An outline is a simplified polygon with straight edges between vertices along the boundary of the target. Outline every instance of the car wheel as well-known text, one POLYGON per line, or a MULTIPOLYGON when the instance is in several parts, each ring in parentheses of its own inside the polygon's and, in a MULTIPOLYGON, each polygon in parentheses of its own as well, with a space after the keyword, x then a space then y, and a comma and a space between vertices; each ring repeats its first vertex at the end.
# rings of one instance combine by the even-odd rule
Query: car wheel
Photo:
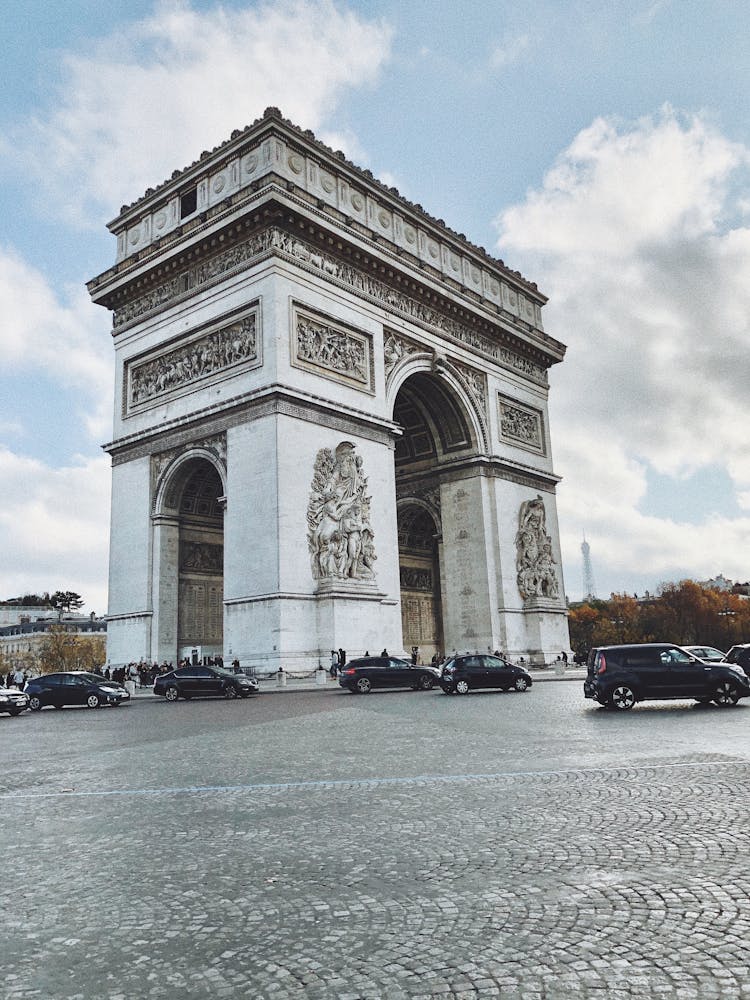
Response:
POLYGON ((29 708, 33 711, 39 711, 42 707, 42 703, 40 698, 36 695, 32 695, 29 700, 29 708))
POLYGON ((730 681, 726 680, 719 683, 715 691, 714 700, 717 705, 721 707, 728 707, 736 705, 739 699, 739 691, 735 684, 730 681))
POLYGON ((88 696, 86 702, 87 706, 92 709, 100 708, 100 699, 98 695, 93 693, 88 696))
POLYGON ((525 692, 528 688, 528 682, 525 677, 519 676, 514 683, 514 687, 516 691, 521 692, 525 692))
POLYGON ((421 677, 420 681, 419 686, 421 690, 428 691, 433 689, 434 685, 434 678, 426 674, 421 677))
POLYGON ((232 700, 237 698, 238 694, 236 687, 232 684, 227 684, 224 689, 224 694, 225 698, 232 700))
POLYGON ((459 679, 455 684, 455 692, 460 695, 464 695, 468 693, 469 689, 469 684, 467 680, 463 679, 459 679))
POLYGON ((165 695, 166 700, 170 702, 177 702, 179 695, 178 689, 175 685, 171 685, 166 688, 165 695))
POLYGON ((614 709, 625 711, 632 708, 635 703, 635 695, 632 689, 626 685, 617 685, 613 690, 610 696, 610 703, 614 709))
POLYGON ((356 685, 358 693, 363 694, 369 694, 372 688, 371 681, 366 677, 360 677, 357 681, 356 685))

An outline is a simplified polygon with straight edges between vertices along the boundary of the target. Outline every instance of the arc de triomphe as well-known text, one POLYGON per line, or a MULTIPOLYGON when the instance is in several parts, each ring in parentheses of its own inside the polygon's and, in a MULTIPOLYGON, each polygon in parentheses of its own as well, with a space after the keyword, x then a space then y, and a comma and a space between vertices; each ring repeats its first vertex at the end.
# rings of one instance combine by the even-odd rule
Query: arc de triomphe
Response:
POLYGON ((113 462, 108 641, 109 662, 216 654, 267 670, 312 668, 341 646, 351 654, 419 648, 424 660, 436 650, 501 649, 536 662, 569 646, 547 411, 549 367, 563 359, 565 347, 542 331, 543 294, 531 283, 269 108, 263 117, 129 206, 108 226, 117 239, 117 262, 87 286, 94 301, 112 310, 116 368, 114 438, 106 447, 113 462))

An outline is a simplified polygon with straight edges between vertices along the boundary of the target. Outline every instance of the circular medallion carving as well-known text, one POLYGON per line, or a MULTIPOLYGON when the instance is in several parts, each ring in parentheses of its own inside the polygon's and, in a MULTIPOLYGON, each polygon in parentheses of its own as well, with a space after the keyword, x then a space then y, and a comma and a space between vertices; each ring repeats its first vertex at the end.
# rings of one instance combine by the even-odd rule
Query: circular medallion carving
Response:
POLYGON ((480 271, 476 268, 472 268, 471 273, 472 280, 476 283, 479 283, 480 279, 480 271))
POLYGON ((138 243, 139 239, 139 232, 137 229, 132 231, 129 235, 129 240, 130 244, 134 246, 138 243))
POLYGON ((161 230, 165 226, 167 218, 165 212, 159 212, 154 219, 154 224, 155 228, 161 230))
POLYGON ((353 193, 351 197, 351 201, 352 205, 357 211, 361 211, 364 207, 364 201, 361 195, 357 193, 353 193))
POLYGON ((459 260, 457 256, 452 253, 450 257, 450 262, 451 266, 454 271, 458 271, 459 267, 459 260))
POLYGON ((434 259, 438 257, 438 247, 436 243, 432 241, 428 241, 428 252, 430 256, 434 259))
POLYGON ((224 188, 226 183, 226 178, 222 175, 218 175, 213 181, 212 186, 212 190, 217 194, 221 192, 224 188))
POLYGON ((410 244, 414 244, 416 240, 416 232, 412 227, 408 226, 404 230, 404 235, 406 242, 410 244))
POLYGON ((252 174, 256 169, 258 165, 258 156, 252 155, 247 158, 245 165, 245 172, 248 174, 252 174))
POLYGON ((490 287, 491 289, 492 294, 497 295, 499 292, 499 286, 497 282, 498 281, 493 280, 490 287))
POLYGON ((288 164, 290 168, 294 173, 299 174, 301 173, 304 167, 304 161, 298 154, 291 154, 288 159, 288 164))
POLYGON ((386 210, 381 210, 378 215, 378 220, 382 228, 386 228, 390 226, 391 220, 390 214, 386 210))
POLYGON ((328 175, 322 175, 321 180, 321 185, 324 191, 331 194, 334 190, 335 186, 333 179, 328 175))

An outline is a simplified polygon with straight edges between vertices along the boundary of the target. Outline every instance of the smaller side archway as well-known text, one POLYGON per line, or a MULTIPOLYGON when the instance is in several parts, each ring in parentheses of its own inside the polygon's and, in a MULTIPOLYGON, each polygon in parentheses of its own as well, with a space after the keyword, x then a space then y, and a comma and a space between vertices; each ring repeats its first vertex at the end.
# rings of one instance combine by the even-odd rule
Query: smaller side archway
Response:
POLYGON ((225 470, 210 451, 192 449, 178 458, 166 469, 157 486, 153 516, 153 596, 154 614, 153 657, 159 661, 174 662, 187 657, 193 660, 217 659, 223 656, 223 619, 225 470))
POLYGON ((397 509, 400 587, 403 645, 408 652, 417 646, 421 662, 427 662, 436 654, 443 652, 443 636, 440 573, 440 534, 433 512, 421 501, 409 498, 399 502, 397 509))

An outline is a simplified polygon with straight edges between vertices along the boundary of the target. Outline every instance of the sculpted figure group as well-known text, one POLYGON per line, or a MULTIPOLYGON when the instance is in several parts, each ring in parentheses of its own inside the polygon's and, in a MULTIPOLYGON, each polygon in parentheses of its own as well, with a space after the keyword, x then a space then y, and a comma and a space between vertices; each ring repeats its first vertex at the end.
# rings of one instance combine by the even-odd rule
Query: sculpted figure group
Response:
POLYGON ((522 597, 526 599, 538 596, 556 599, 559 595, 559 586, 552 549, 551 537, 546 533, 546 513, 542 497, 537 494, 536 498, 522 503, 519 512, 519 527, 515 541, 517 553, 517 583, 522 597))
POLYGON ((320 580, 341 579, 368 580, 374 577, 373 567, 375 559, 373 532, 370 522, 370 497, 366 495, 367 480, 362 471, 362 458, 356 454, 354 445, 343 441, 335 450, 321 449, 317 455, 307 516, 308 526, 308 540, 313 578, 320 580))

